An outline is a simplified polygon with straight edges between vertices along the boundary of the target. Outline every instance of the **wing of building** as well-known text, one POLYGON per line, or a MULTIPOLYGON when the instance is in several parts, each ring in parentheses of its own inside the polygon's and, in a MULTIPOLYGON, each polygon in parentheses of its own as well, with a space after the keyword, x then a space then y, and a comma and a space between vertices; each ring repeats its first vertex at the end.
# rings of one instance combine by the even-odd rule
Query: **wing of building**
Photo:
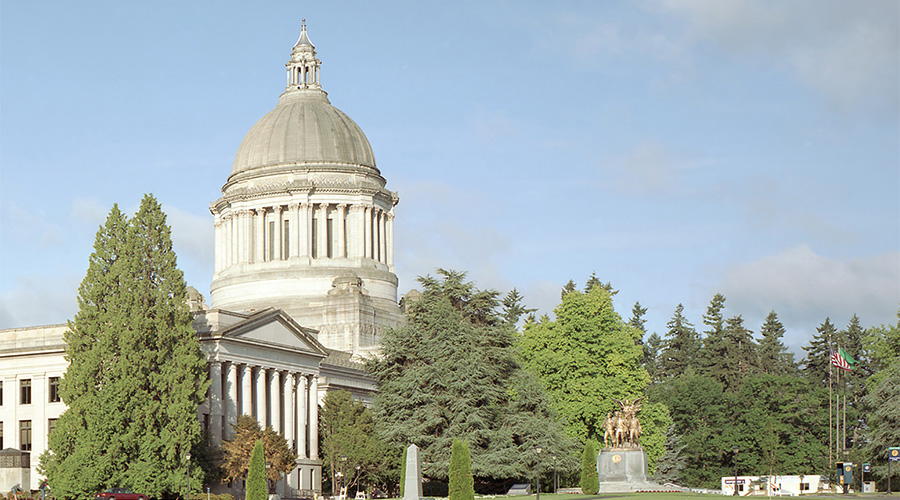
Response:
MULTIPOLYGON (((215 445, 231 438, 231 425, 243 413, 281 432, 300 456, 296 469, 278 486, 282 496, 295 497, 321 491, 321 462, 318 455, 318 406, 327 391, 342 389, 367 402, 377 387, 362 369, 361 359, 378 353, 381 330, 401 323, 393 261, 393 218, 398 196, 387 189, 367 137, 355 122, 331 104, 320 82, 320 62, 304 25, 287 63, 287 85, 274 108, 252 127, 240 145, 219 199, 210 204, 215 226, 215 267, 209 308, 197 290, 188 289, 194 325, 209 364, 210 388, 207 401, 198 408, 198 417, 215 445)), ((66 369, 64 336, 66 325, 0 330, 0 446, 30 452, 31 462, 16 472, 23 487, 37 488, 42 479, 36 471, 37 458, 47 447, 47 436, 66 405, 59 399, 58 384, 66 369)))

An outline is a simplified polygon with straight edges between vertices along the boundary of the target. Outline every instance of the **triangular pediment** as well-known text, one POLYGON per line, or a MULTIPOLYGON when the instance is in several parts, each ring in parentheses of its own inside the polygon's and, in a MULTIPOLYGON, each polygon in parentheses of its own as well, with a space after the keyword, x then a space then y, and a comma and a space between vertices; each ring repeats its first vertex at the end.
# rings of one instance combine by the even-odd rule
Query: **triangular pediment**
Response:
POLYGON ((320 344, 310 330, 303 328, 284 312, 278 309, 271 308, 256 313, 250 316, 245 320, 230 326, 221 333, 222 337, 258 344, 307 352, 323 356, 327 355, 325 348, 320 344))

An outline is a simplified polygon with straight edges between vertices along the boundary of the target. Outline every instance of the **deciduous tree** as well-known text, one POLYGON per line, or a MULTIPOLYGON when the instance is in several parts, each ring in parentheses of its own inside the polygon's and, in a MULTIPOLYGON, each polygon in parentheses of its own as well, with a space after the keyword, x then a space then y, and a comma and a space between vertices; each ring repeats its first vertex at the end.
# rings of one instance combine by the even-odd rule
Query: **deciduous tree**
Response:
POLYGON ((247 478, 254 448, 258 442, 263 442, 265 461, 268 466, 266 470, 266 477, 273 485, 284 474, 288 473, 295 467, 297 455, 289 445, 283 435, 275 431, 270 426, 263 430, 255 419, 247 415, 243 415, 238 417, 233 427, 233 438, 223 443, 223 470, 225 479, 230 482, 238 479, 247 478))
POLYGON ((614 410, 615 404, 613 400, 639 397, 649 382, 649 376, 640 363, 643 348, 635 344, 635 338, 641 335, 640 331, 628 326, 614 310, 611 295, 602 287, 594 287, 589 293, 574 291, 567 293, 555 310, 556 320, 527 324, 519 344, 521 355, 531 370, 538 375, 548 392, 555 409, 572 437, 581 442, 589 439, 602 440, 601 424, 607 413, 614 410))

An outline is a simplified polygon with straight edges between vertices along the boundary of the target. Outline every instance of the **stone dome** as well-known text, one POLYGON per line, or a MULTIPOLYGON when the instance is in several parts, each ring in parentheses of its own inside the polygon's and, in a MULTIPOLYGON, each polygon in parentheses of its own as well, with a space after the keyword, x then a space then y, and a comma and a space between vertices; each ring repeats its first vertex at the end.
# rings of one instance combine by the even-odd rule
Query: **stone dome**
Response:
POLYGON ((231 175, 264 168, 310 164, 325 164, 369 167, 377 172, 374 154, 367 138, 358 125, 344 113, 329 103, 326 93, 320 90, 289 90, 280 96, 278 105, 255 124, 244 138, 235 157, 231 175))

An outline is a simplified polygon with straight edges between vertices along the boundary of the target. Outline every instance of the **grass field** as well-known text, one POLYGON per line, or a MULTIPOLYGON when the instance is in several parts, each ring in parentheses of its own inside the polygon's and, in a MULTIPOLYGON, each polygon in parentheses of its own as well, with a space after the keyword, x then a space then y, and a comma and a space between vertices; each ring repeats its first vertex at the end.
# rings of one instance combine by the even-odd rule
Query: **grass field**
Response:
MULTIPOLYGON (((573 494, 552 494, 544 493, 540 495, 541 500, 570 500, 603 499, 644 500, 709 500, 722 499, 722 495, 691 493, 607 493, 595 495, 573 494)), ((802 495, 803 499, 835 500, 857 498, 869 500, 886 499, 900 500, 900 495, 895 494, 890 496, 883 492, 865 494, 855 493, 846 495, 838 494, 818 494, 802 495)), ((489 496, 475 498, 497 498, 513 500, 536 500, 534 495, 516 496, 512 497, 500 496, 493 497, 489 496)), ((750 496, 740 498, 751 500, 761 500, 768 498, 764 496, 750 496)), ((791 497, 771 497, 779 499, 787 500, 791 497)))

